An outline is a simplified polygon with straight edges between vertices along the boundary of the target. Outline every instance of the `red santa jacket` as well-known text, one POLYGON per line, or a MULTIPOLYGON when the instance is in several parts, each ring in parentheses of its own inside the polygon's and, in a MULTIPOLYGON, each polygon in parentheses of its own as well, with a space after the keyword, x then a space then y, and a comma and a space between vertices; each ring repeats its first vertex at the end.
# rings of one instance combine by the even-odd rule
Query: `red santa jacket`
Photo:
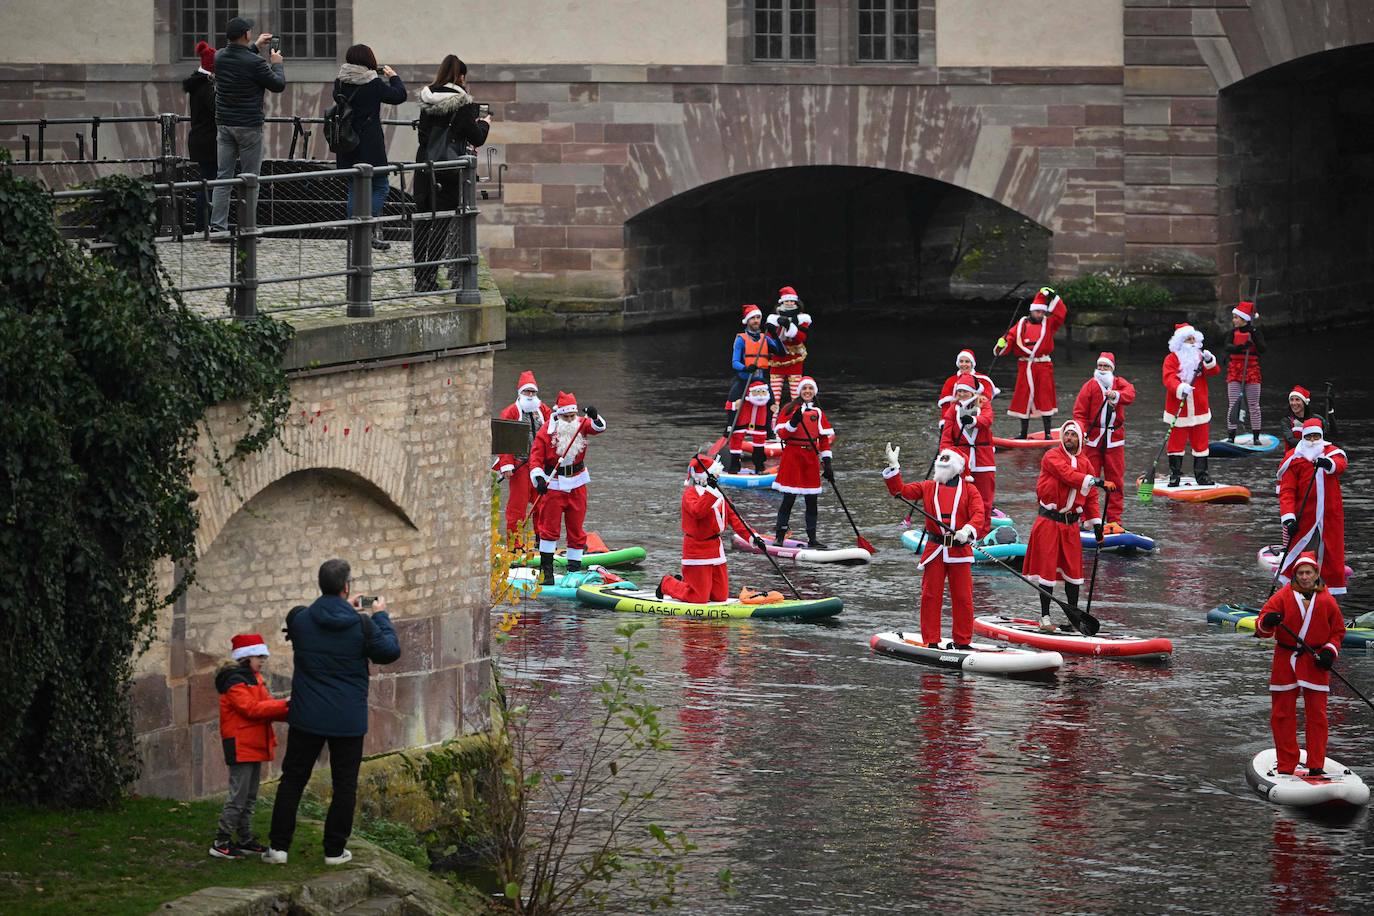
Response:
POLYGON ((990 402, 985 401, 971 424, 960 424, 959 402, 953 401, 945 408, 941 422, 940 449, 954 449, 964 458, 966 470, 971 473, 992 472, 996 469, 991 429, 994 417, 990 402))
POLYGON ((531 482, 537 486, 541 479, 549 480, 549 489, 569 492, 587 484, 591 480, 584 463, 588 448, 588 437, 598 435, 606 429, 606 422, 603 416, 594 420, 581 416, 578 431, 571 443, 556 440, 554 433, 557 417, 552 417, 540 429, 535 438, 529 462, 531 482))
POLYGON ((1335 599, 1321 586, 1310 596, 1304 596, 1289 583, 1279 590, 1266 602, 1256 622, 1256 635, 1261 638, 1274 637, 1276 645, 1271 667, 1270 691, 1284 691, 1301 687, 1321 691, 1329 691, 1329 672, 1318 667, 1310 653, 1299 648, 1292 635, 1284 630, 1285 626, 1315 652, 1326 648, 1337 654, 1345 633, 1343 616, 1335 599), (1264 615, 1273 610, 1284 614, 1283 626, 1268 629, 1263 624, 1264 615))
POLYGON ((1165 393, 1164 423, 1172 423, 1179 427, 1190 427, 1209 423, 1211 418, 1206 378, 1219 374, 1222 369, 1214 357, 1210 363, 1203 361, 1193 379, 1180 379, 1180 363, 1177 355, 1171 351, 1163 362, 1162 376, 1165 393), (1184 398, 1178 396, 1179 385, 1185 382, 1193 386, 1193 391, 1184 398))
POLYGON ((1066 304, 1060 296, 1055 295, 1043 321, 1039 323, 1032 322, 1028 317, 1021 317, 1004 335, 1008 342, 1008 351, 1013 357, 1035 359, 1050 356, 1054 349, 1053 337, 1066 320, 1067 314, 1066 304))
POLYGON ((1343 502, 1340 479, 1347 467, 1347 457, 1342 448, 1328 442, 1322 450, 1322 455, 1330 459, 1335 469, 1330 472, 1317 468, 1314 462, 1299 455, 1296 449, 1289 449, 1278 471, 1281 517, 1283 521, 1298 520, 1297 538, 1290 545, 1289 554, 1295 558, 1304 550, 1316 550, 1321 539, 1329 542, 1328 548, 1337 543, 1343 544, 1343 502), (1319 538, 1315 530, 1320 521, 1324 534, 1319 538), (1312 489, 1304 507, 1303 501, 1310 485, 1312 489), (1296 518, 1301 508, 1303 518, 1296 518))
POLYGON ((1047 451, 1041 463, 1041 468, 1036 487, 1036 495, 1040 506, 1048 510, 1066 514, 1078 513, 1092 525, 1101 521, 1099 503, 1095 489, 1089 486, 1090 465, 1083 455, 1072 456, 1061 446, 1047 451))
POLYGON ((834 431, 825 413, 815 406, 803 409, 789 404, 779 414, 776 430, 783 449, 773 489, 798 494, 817 494, 821 492, 820 459, 830 457, 834 431))
POLYGON ((932 479, 904 485, 899 469, 887 468, 882 472, 889 493, 921 504, 926 512, 939 518, 955 532, 971 526, 973 537, 968 544, 958 545, 952 543, 950 533, 929 518, 925 518, 925 546, 919 565, 922 569, 938 555, 947 563, 973 563, 972 541, 987 534, 989 524, 987 510, 971 478, 962 474, 945 484, 938 484, 932 479))
MULTIPOLYGON (((954 386, 959 376, 965 373, 957 373, 948 377, 941 390, 937 405, 943 413, 944 408, 954 400, 953 393, 954 386)), ((994 384, 989 376, 973 371, 973 376, 979 383, 986 398, 990 401, 1001 391, 994 384)))
POLYGON ((277 741, 271 722, 286 720, 288 713, 288 700, 272 698, 260 673, 255 672, 245 663, 224 666, 216 674, 215 683, 219 696, 221 738, 226 764, 273 761, 277 741))
MULTIPOLYGON (((531 414, 523 414, 517 404, 513 403, 509 405, 500 412, 499 419, 513 421, 523 421, 530 425, 532 437, 537 435, 539 427, 547 423, 551 414, 551 408, 541 402, 539 406, 539 415, 531 414)), ((493 469, 500 473, 514 472, 519 462, 515 454, 503 454, 498 456, 493 465, 493 469)))
POLYGON ((683 566, 700 565, 718 565, 726 563, 722 535, 728 526, 742 538, 749 539, 750 532, 718 490, 690 482, 684 489, 681 500, 681 525, 683 533, 682 562, 683 566))
POLYGON ((1118 399, 1114 405, 1108 402, 1105 391, 1095 377, 1086 381, 1076 397, 1073 409, 1073 418, 1084 432, 1084 448, 1101 449, 1104 430, 1108 433, 1107 448, 1118 448, 1124 446, 1125 407, 1134 401, 1136 394, 1133 384, 1114 374, 1111 390, 1118 392, 1118 399))

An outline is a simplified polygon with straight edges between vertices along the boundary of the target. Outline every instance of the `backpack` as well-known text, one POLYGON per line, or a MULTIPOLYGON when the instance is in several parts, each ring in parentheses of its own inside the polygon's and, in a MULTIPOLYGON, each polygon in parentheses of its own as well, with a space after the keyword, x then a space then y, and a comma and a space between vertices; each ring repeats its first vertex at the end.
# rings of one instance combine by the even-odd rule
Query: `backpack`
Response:
POLYGON ((354 110, 350 99, 337 89, 333 95, 334 103, 323 112, 323 132, 329 150, 336 154, 351 152, 358 147, 360 140, 354 125, 354 110))

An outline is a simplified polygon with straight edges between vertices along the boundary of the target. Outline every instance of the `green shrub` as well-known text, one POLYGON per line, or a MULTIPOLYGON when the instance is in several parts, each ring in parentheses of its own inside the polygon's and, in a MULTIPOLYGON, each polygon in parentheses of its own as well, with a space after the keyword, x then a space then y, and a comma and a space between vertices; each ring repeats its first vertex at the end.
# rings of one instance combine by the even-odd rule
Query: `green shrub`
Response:
POLYGON ((1125 276, 1111 272, 1085 274, 1068 281, 1059 287, 1059 292, 1071 307, 1088 311, 1127 308, 1158 309, 1172 305, 1174 300, 1171 292, 1158 284, 1125 276))
POLYGON ((1153 283, 1137 281, 1124 286, 1121 290, 1121 305, 1128 308, 1157 309, 1172 306, 1174 299, 1172 293, 1164 287, 1153 283))

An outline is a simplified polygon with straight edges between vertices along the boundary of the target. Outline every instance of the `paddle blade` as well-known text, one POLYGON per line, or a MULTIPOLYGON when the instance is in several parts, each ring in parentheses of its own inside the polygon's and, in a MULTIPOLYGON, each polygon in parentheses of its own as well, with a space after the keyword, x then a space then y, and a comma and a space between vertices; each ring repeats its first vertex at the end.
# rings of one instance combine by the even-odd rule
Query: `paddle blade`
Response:
POLYGON ((1142 503, 1148 504, 1152 502, 1152 498, 1154 487, 1154 481, 1151 479, 1140 481, 1137 493, 1138 500, 1142 503))
POLYGON ((857 538, 857 546, 871 554, 877 554, 877 548, 869 541, 860 534, 857 538))
POLYGON ((1089 613, 1084 612, 1075 625, 1083 635, 1090 637, 1096 636, 1100 629, 1100 621, 1089 613))
POLYGON ((727 441, 725 437, 720 437, 712 444, 708 451, 708 454, 714 457, 718 454, 725 445, 727 441))

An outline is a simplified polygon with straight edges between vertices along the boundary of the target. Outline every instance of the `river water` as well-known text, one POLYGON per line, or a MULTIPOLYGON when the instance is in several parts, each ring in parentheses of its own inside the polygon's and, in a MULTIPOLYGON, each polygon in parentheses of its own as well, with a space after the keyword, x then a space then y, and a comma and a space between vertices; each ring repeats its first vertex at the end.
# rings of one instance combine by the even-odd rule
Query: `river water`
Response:
MULTIPOLYGON (((881 549, 871 566, 787 568, 802 592, 842 596, 846 611, 831 625, 645 619, 644 682, 673 728, 675 783, 655 815, 700 845, 686 862, 690 888, 677 905, 691 913, 858 913, 950 906, 978 912, 1368 913, 1374 910, 1374 845, 1366 816, 1335 824, 1271 805, 1252 794, 1243 775, 1250 756, 1269 744, 1267 680, 1271 651, 1256 640, 1205 624, 1205 611, 1224 601, 1262 601, 1269 587, 1255 551, 1277 538, 1276 456, 1213 462, 1213 477, 1251 487, 1256 499, 1244 506, 1141 505, 1129 483, 1125 525, 1160 541, 1154 556, 1102 556, 1093 614, 1175 643, 1172 664, 1158 667, 1069 657, 1056 682, 1046 685, 941 671, 872 655, 867 640, 876 630, 916 629, 918 581, 914 555, 900 546, 902 507, 888 497, 879 474, 886 440, 900 445, 908 475, 919 477, 932 451, 936 393, 963 345, 987 355, 996 327, 962 334, 850 317, 847 326, 821 315, 808 368, 837 433, 834 464, 839 485, 865 536, 881 549), (734 874, 734 894, 722 894, 711 876, 724 867, 734 874)), ((519 370, 534 369, 547 402, 563 387, 602 411, 610 427, 592 446, 589 525, 612 546, 643 544, 649 557, 634 578, 650 583, 679 567, 678 503, 686 458, 722 427, 732 323, 723 319, 702 328, 619 338, 516 342, 496 360, 497 408, 509 402, 519 370)), ((1291 383, 1337 382, 1341 434, 1353 462, 1344 479, 1348 561, 1358 572, 1371 568, 1370 468, 1359 446, 1374 430, 1373 379, 1355 334, 1334 332, 1317 339, 1273 339, 1263 362, 1269 431, 1291 383)), ((502 657, 507 676, 557 682, 561 697, 545 711, 575 743, 594 707, 589 690, 612 660, 620 614, 531 602, 502 657)), ((1118 372, 1136 384, 1139 398, 1128 411, 1128 480, 1145 469, 1163 437, 1159 351, 1118 354, 1118 372)), ((1333 685, 1329 753, 1374 780, 1374 711, 1333 685)), ((998 504, 1029 532, 1039 451, 999 453, 998 504)), ((979 568, 973 584, 977 611, 1031 613, 1039 609, 1033 590, 1008 574, 979 568)), ((1091 371, 1097 350, 1060 348, 1055 359, 1061 415, 1091 371)), ((782 587, 762 557, 731 553, 731 586, 782 587)), ((750 521, 769 531, 778 494, 733 490, 731 497, 750 521)), ((834 496, 821 499, 821 537, 835 546, 854 541, 834 496)), ((1337 668, 1374 696, 1374 659, 1346 650, 1337 668)), ((997 365, 999 434, 1014 435, 1015 421, 1005 416, 1012 365, 997 365)), ((1213 402, 1224 404, 1224 386, 1212 381, 1213 402)))

